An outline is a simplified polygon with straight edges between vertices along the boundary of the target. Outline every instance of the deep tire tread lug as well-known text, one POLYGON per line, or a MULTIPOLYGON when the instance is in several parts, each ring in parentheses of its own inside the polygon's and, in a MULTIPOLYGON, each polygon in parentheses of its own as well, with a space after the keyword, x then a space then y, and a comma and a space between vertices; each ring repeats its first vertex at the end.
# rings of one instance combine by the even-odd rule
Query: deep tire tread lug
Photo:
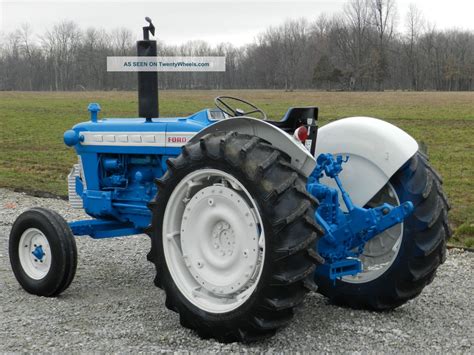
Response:
POLYGON ((253 318, 253 324, 256 325, 258 329, 261 329, 266 331, 275 329, 283 327, 287 325, 291 319, 291 317, 284 318, 278 319, 271 319, 271 320, 263 318, 257 316, 253 318))
POLYGON ((303 280, 314 272, 315 266, 316 265, 310 264, 306 269, 302 271, 298 270, 296 272, 291 270, 283 271, 274 275, 273 278, 276 282, 278 284, 284 285, 288 285, 293 284, 299 281, 303 280))
POLYGON ((273 223, 274 226, 288 225, 299 217, 303 216, 304 214, 310 206, 310 202, 306 200, 292 212, 286 216, 282 218, 274 220, 273 223))
POLYGON ((267 307, 275 311, 279 311, 293 308, 299 305, 303 302, 306 292, 302 291, 295 293, 289 298, 283 298, 283 299, 275 297, 276 298, 268 298, 270 297, 265 298, 265 302, 267 307))
POLYGON ((248 142, 244 144, 244 145, 241 149, 239 154, 241 159, 245 159, 250 151, 252 151, 257 145, 261 140, 257 137, 252 137, 248 142))
POLYGON ((266 170, 271 166, 279 159, 280 155, 280 153, 276 151, 274 151, 267 157, 268 158, 258 165, 258 170, 261 175, 263 175, 266 170))

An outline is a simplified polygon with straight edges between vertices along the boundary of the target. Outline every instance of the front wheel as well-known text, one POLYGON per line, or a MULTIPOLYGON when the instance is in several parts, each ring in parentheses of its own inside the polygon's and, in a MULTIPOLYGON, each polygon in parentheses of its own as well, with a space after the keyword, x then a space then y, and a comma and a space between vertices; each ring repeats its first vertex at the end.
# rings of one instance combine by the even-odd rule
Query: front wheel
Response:
POLYGON ((289 164, 289 157, 258 137, 230 133, 207 135, 199 142, 186 146, 180 156, 169 161, 169 170, 158 183, 159 190, 156 199, 150 203, 152 210, 152 252, 157 272, 156 283, 166 291, 166 307, 179 313, 182 326, 196 330, 201 337, 213 337, 222 342, 249 341, 271 335, 291 319, 294 307, 300 304, 312 280, 316 255, 312 249, 319 236, 319 228, 313 221, 315 201, 306 192, 304 178, 289 164))
POLYGON ((426 285, 432 281, 439 265, 444 262, 446 253, 446 242, 451 234, 447 218, 449 206, 441 186, 442 182, 440 177, 429 164, 425 155, 418 153, 401 168, 369 203, 367 207, 374 207, 386 203, 398 205, 406 201, 412 201, 415 208, 413 213, 402 223, 394 226, 372 239, 365 245, 363 253, 360 257, 363 265, 363 271, 355 276, 346 276, 334 283, 316 271, 315 280, 320 293, 330 298, 332 302, 354 308, 364 308, 374 310, 387 310, 395 308, 418 296, 426 285))
POLYGON ((33 208, 23 213, 15 220, 10 234, 9 245, 9 251, 11 266, 17 280, 26 291, 32 294, 51 297, 58 295, 68 287, 74 278, 77 264, 77 251, 74 237, 66 221, 56 212, 42 208, 33 208))

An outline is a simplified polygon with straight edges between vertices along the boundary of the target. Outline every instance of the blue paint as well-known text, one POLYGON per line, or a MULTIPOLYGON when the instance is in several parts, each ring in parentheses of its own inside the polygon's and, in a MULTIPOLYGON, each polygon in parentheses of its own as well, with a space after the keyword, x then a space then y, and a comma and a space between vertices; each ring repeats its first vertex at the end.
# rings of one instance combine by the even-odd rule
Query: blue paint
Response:
POLYGON ((69 130, 65 132, 63 137, 64 143, 68 146, 73 146, 79 143, 80 141, 80 137, 78 133, 76 131, 72 130, 69 130))
POLYGON ((320 274, 326 275, 326 277, 333 281, 344 276, 352 276, 362 272, 362 264, 360 260, 356 258, 347 258, 335 261, 318 266, 317 271, 320 274))
POLYGON ((90 112, 91 122, 96 123, 98 118, 98 112, 100 112, 101 108, 99 104, 97 103, 90 103, 88 106, 88 111, 90 112))
POLYGON ((316 247, 319 253, 325 260, 324 266, 316 268, 318 273, 322 273, 333 280, 346 275, 355 275, 361 271, 361 264, 358 258, 363 251, 366 243, 377 235, 389 228, 401 222, 412 213, 414 208, 412 202, 406 202, 396 207, 386 203, 374 208, 364 208, 354 205, 349 195, 345 190, 338 176, 342 170, 342 164, 348 161, 348 157, 336 156, 335 158, 330 154, 321 154, 317 159, 317 165, 307 182, 307 190, 321 202, 315 214, 315 218, 326 232, 316 247), (339 190, 321 184, 318 180, 325 175, 335 180, 339 190), (339 194, 340 192, 348 212, 343 212, 339 203, 339 194))
POLYGON ((153 180, 161 177, 167 170, 166 159, 177 156, 181 153, 181 146, 162 146, 134 144, 88 145, 82 143, 86 132, 104 132, 112 134, 140 132, 141 133, 196 133, 217 121, 210 118, 209 110, 202 110, 187 117, 155 118, 148 122, 142 118, 117 118, 99 119, 100 104, 92 103, 88 107, 91 117, 90 121, 77 124, 72 129, 65 132, 64 141, 69 146, 73 146, 81 159, 86 186, 81 179, 76 179, 76 192, 82 199, 85 212, 89 215, 100 220, 111 219, 120 223, 131 223, 135 229, 141 231, 150 224, 151 214, 146 204, 157 194, 157 188, 153 180))
POLYGON ((43 258, 45 254, 43 250, 41 245, 37 245, 32 253, 35 258, 41 261, 43 258))
POLYGON ((92 219, 94 220, 87 220, 72 222, 68 223, 74 235, 79 236, 87 235, 93 238, 98 239, 116 237, 125 236, 142 233, 142 230, 134 227, 132 223, 121 223, 116 221, 106 220, 92 219))

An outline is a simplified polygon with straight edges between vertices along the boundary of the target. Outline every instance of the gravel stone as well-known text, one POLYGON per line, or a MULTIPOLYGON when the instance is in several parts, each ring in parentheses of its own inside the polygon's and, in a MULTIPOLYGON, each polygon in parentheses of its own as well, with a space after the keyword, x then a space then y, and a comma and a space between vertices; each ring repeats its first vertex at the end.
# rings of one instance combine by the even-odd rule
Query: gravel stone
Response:
POLYGON ((332 305, 323 296, 310 292, 302 307, 297 310, 293 322, 270 339, 252 344, 221 344, 213 340, 202 340, 193 332, 180 326, 177 314, 166 309, 164 293, 153 285, 154 266, 145 260, 150 244, 148 237, 144 235, 95 241, 88 237, 77 237, 78 267, 76 276, 70 287, 58 298, 37 297, 24 292, 13 276, 8 257, 8 239, 12 223, 19 214, 30 207, 39 206, 55 210, 69 221, 86 218, 84 212, 70 208, 66 201, 48 198, 38 198, 0 188, 0 352, 26 351, 31 352, 194 352, 217 353, 225 352, 254 353, 308 352, 365 353, 370 352, 413 353, 417 352, 446 353, 474 353, 474 311, 471 302, 474 298, 474 253, 454 249, 449 251, 446 263, 439 268, 437 276, 418 298, 393 311, 381 313, 346 309, 332 305))

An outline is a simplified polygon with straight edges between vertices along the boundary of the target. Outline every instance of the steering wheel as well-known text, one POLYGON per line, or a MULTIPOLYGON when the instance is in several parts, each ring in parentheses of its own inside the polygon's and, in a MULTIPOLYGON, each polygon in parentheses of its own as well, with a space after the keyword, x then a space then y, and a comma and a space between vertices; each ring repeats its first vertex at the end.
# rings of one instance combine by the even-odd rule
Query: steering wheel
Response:
POLYGON ((220 110, 226 114, 231 117, 235 117, 246 116, 259 113, 260 117, 252 117, 255 118, 259 118, 267 121, 267 116, 265 112, 261 109, 255 105, 249 102, 242 99, 230 96, 217 96, 214 100, 216 107, 220 110), (236 105, 231 104, 232 101, 235 101, 236 104, 240 103, 249 106, 252 110, 246 111, 235 107, 236 105))

